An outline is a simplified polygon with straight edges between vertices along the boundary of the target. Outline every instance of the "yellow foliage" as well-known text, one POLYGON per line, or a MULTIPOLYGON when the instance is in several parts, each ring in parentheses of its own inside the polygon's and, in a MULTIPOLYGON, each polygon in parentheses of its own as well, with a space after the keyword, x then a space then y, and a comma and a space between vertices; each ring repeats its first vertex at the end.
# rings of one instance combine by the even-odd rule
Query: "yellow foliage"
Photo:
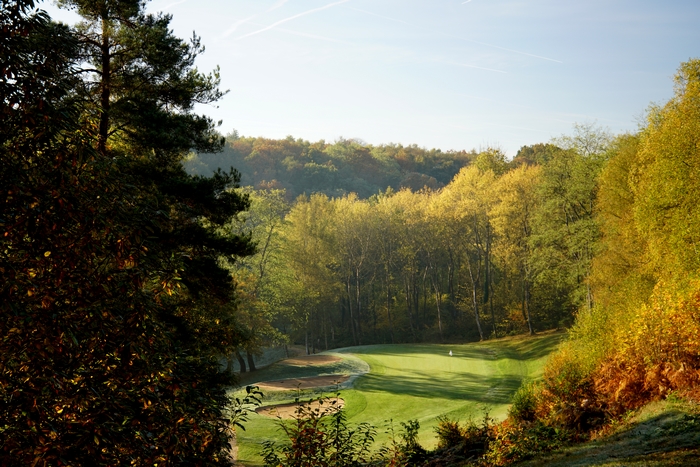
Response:
POLYGON ((700 385, 700 281, 694 281, 687 287, 671 286, 663 281, 658 284, 648 304, 641 306, 627 325, 616 328, 614 339, 617 343, 617 349, 602 365, 595 376, 597 392, 615 413, 636 407, 652 399, 660 398, 675 390, 688 390, 700 385))

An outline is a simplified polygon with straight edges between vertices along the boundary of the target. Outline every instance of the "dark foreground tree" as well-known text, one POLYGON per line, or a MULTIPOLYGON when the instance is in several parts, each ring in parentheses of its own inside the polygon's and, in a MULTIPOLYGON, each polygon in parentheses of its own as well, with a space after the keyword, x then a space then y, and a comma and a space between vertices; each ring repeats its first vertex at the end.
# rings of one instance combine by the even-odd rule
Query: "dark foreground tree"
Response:
MULTIPOLYGON (((210 179, 186 177, 177 160, 200 139, 216 144, 210 122, 175 144, 165 137, 149 147, 139 138, 138 125, 108 120, 108 139, 92 117, 102 115, 100 108, 87 98, 93 85, 76 66, 86 61, 84 41, 69 28, 51 23, 46 14, 36 11, 33 0, 1 0, 0 22, 0 216, 0 465, 228 465, 229 430, 225 414, 227 377, 220 373, 215 356, 236 344, 229 276, 217 265, 217 257, 249 254, 253 249, 246 237, 224 238, 215 235, 215 227, 248 205, 246 199, 224 189, 236 183, 235 174, 220 174, 210 179)), ((151 108, 161 109, 161 123, 150 128, 185 135, 166 122, 169 113, 179 123, 209 121, 188 114, 189 107, 169 103, 153 95, 151 108)), ((197 76, 185 62, 181 65, 186 75, 197 76)), ((116 6, 127 2, 104 2, 116 6)), ((182 45, 173 40, 168 47, 182 45)))

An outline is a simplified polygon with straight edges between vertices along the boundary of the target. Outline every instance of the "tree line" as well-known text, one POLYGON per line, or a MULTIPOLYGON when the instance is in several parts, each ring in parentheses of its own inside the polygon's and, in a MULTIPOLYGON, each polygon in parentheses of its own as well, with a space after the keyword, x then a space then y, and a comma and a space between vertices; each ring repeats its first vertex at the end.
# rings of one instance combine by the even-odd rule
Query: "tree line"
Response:
POLYGON ((339 455, 366 454, 359 465, 472 465, 505 466, 574 443, 596 438, 619 427, 619 419, 651 401, 667 398, 696 405, 700 383, 700 164, 700 60, 694 58, 678 67, 673 97, 663 105, 651 105, 646 122, 636 133, 612 136, 588 126, 578 126, 573 135, 523 149, 511 163, 487 150, 440 190, 385 192, 364 200, 352 195, 333 199, 318 194, 296 200, 279 227, 279 257, 283 259, 277 307, 296 317, 296 335, 325 336, 328 327, 349 344, 418 339, 480 338, 507 333, 516 323, 520 331, 550 326, 558 319, 573 319, 567 341, 550 357, 541 380, 525 383, 514 395, 507 419, 497 424, 486 416, 482 423, 441 418, 437 431, 439 448, 430 453, 406 447, 378 453, 379 459, 369 458, 351 429, 333 432, 302 409, 296 421, 284 432, 289 439, 278 449, 266 446, 266 465, 317 464, 319 458, 331 465, 339 455), (341 434, 355 450, 316 449, 341 434))
POLYGON ((340 139, 332 144, 324 141, 311 142, 291 137, 279 140, 263 138, 241 137, 235 130, 226 137, 226 143, 220 153, 192 153, 183 163, 189 174, 210 175, 220 168, 236 167, 241 173, 241 184, 259 189, 284 189, 288 200, 293 200, 301 194, 323 193, 330 197, 340 197, 354 192, 363 199, 390 187, 395 190, 406 188, 418 190, 426 186, 433 190, 446 185, 459 171, 476 157, 476 151, 442 151, 438 149, 429 150, 413 145, 392 144, 373 146, 356 139, 340 139))
POLYGON ((234 354, 242 368, 264 346, 290 339, 305 343, 308 351, 354 344, 479 339, 573 324, 570 340, 550 363, 540 386, 526 386, 516 398, 514 439, 532 427, 596 427, 596 422, 656 398, 697 389, 700 324, 699 261, 700 62, 692 59, 679 67, 673 99, 650 109, 647 122, 637 133, 613 136, 590 125, 578 125, 572 135, 522 149, 511 162, 498 150, 451 153, 392 145, 374 147, 345 139, 332 144, 219 136, 213 121, 194 112, 194 105, 220 99, 218 70, 203 75, 193 64, 202 47, 197 36, 186 42, 171 34, 169 14, 146 14, 143 0, 60 0, 59 6, 75 10, 83 19, 75 26, 56 24, 30 0, 0 0, 0 116, 0 314, 0 462, 4 465, 227 465, 232 422, 226 390, 234 381, 220 366, 219 358, 234 354), (229 169, 195 176, 184 168, 223 148, 257 177, 255 188, 239 189, 239 173, 229 169), (291 183, 294 177, 311 183, 304 187, 291 183))
POLYGON ((223 229, 236 235, 249 230, 259 247, 257 254, 230 264, 242 290, 252 291, 238 308, 243 315, 258 316, 258 326, 250 326, 251 341, 243 346, 250 354, 280 336, 275 329, 306 345, 308 351, 360 344, 483 339, 570 325, 577 310, 595 306, 590 280, 591 265, 601 235, 594 211, 599 175, 617 139, 593 125, 577 125, 573 135, 560 138, 551 143, 524 147, 511 162, 496 148, 480 152, 443 188, 385 190, 364 199, 353 193, 334 198, 318 192, 285 204, 285 190, 245 188, 242 192, 251 198, 252 208, 223 229))

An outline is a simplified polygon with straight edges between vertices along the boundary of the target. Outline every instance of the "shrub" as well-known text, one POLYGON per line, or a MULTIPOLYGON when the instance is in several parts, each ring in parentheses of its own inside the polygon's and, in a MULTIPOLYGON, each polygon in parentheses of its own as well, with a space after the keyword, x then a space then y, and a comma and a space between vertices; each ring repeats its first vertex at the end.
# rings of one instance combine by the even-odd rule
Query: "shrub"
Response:
POLYGON ((487 451, 493 438, 494 428, 493 420, 486 413, 480 425, 469 418, 463 426, 457 421, 451 420, 445 416, 438 417, 438 425, 435 429, 438 439, 438 447, 428 465, 433 467, 459 465, 469 461, 475 461, 481 458, 487 451))
POLYGON ((533 423, 517 423, 509 419, 493 428, 494 433, 489 445, 489 449, 481 460, 488 466, 505 466, 521 460, 524 460, 561 447, 567 444, 573 437, 573 431, 566 429, 549 426, 539 420, 533 423))
POLYGON ((279 425, 289 441, 280 446, 273 441, 264 442, 262 453, 265 467, 378 467, 382 466, 399 467, 416 466, 422 464, 426 452, 417 441, 419 425, 417 420, 401 423, 403 430, 400 435, 400 443, 394 438, 393 423, 390 427, 391 445, 376 451, 371 450, 377 432, 375 427, 367 423, 362 423, 353 427, 347 424, 345 412, 336 405, 338 398, 325 397, 319 400, 320 407, 312 407, 311 403, 299 403, 296 415, 291 422, 280 420, 279 425))
POLYGON ((512 404, 508 412, 508 417, 519 422, 525 422, 534 421, 536 416, 537 402, 537 395, 541 388, 532 382, 527 384, 524 384, 517 390, 512 399, 512 404))
POLYGON ((691 391, 700 385, 700 306, 700 282, 691 282, 687 288, 659 282, 649 303, 639 307, 629 325, 617 330, 616 337, 618 343, 617 350, 603 363, 594 376, 596 391, 605 402, 611 415, 618 415, 642 405, 648 401, 665 397, 673 391, 691 391))

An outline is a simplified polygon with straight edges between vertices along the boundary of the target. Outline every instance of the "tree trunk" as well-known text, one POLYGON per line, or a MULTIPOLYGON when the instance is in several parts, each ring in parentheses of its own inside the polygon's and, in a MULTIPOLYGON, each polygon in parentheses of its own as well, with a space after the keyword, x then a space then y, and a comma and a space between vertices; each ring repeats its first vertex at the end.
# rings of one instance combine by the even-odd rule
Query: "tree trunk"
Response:
POLYGON ((256 371, 253 354, 249 351, 246 351, 246 355, 249 368, 250 373, 251 372, 256 371))
POLYGON ((355 325, 353 309, 351 288, 350 277, 348 275, 346 283, 346 287, 348 299, 348 307, 350 314, 350 324, 352 337, 353 341, 353 345, 357 345, 357 339, 355 329, 355 325))
POLYGON ((322 319, 322 323, 324 338, 325 349, 323 350, 327 350, 329 349, 328 344, 328 336, 326 322, 326 318, 322 319))
POLYGON ((391 343, 394 344, 394 328, 392 316, 391 311, 391 295, 390 282, 390 278, 387 267, 386 278, 386 301, 387 315, 390 327, 390 331, 391 343))
POLYGON ((237 348, 234 353, 235 356, 239 364, 240 368, 240 373, 245 373, 246 371, 246 364, 239 350, 237 348))
POLYGON ((478 278, 475 279, 472 269, 470 261, 467 260, 468 267, 470 278, 472 285, 472 299, 477 327, 480 336, 480 340, 483 340, 483 331, 481 326, 478 305, 477 294, 478 282, 478 278))
POLYGON ((404 278, 404 286, 407 308, 409 319, 409 323, 412 336, 414 341, 416 340, 416 333, 414 321, 414 315, 413 311, 410 282, 408 278, 404 278))
POLYGON ((431 274, 431 279, 435 295, 438 323, 439 337, 441 344, 443 340, 443 334, 441 318, 441 302, 442 296, 441 291, 439 285, 439 278, 437 274, 436 270, 433 266, 433 274, 431 274))
POLYGON ((441 294, 436 284, 434 286, 436 300, 436 304, 438 321, 439 335, 440 341, 442 344, 443 339, 443 335, 441 319, 441 294))
POLYGON ((111 27, 110 29, 109 19, 105 11, 102 21, 101 66, 102 64, 101 76, 100 115, 98 141, 98 151, 102 156, 106 156, 106 148, 110 122, 109 121, 110 104, 111 82, 111 67, 110 44, 109 36, 111 27))
POLYGON ((361 325, 362 321, 361 316, 361 296, 360 275, 360 271, 358 267, 355 274, 356 290, 357 316, 356 314, 357 322, 357 326, 358 344, 361 345, 362 343, 362 329, 361 325))
POLYGON ((529 286, 529 282, 526 280, 524 284, 524 301, 526 316, 527 321, 530 335, 534 335, 534 333, 531 321, 530 308, 529 286))

